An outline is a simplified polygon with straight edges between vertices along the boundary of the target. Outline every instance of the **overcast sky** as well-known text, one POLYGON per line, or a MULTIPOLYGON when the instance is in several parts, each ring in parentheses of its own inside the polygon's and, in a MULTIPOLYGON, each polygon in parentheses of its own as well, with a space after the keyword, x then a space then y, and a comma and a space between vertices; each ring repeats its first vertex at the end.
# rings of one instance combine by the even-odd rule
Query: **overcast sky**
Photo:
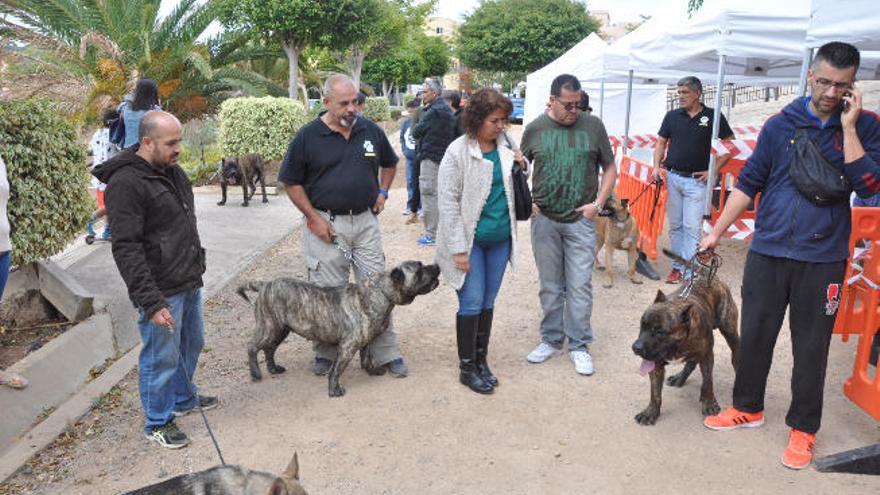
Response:
MULTIPOLYGON (((588 10, 605 10, 610 12, 612 23, 636 21, 640 19, 639 14, 652 15, 663 2, 658 0, 587 0, 588 10)), ((479 0, 439 0, 436 15, 460 20, 466 14, 472 12, 479 3, 479 0)), ((180 0, 162 0, 160 11, 162 15, 167 14, 180 0)))

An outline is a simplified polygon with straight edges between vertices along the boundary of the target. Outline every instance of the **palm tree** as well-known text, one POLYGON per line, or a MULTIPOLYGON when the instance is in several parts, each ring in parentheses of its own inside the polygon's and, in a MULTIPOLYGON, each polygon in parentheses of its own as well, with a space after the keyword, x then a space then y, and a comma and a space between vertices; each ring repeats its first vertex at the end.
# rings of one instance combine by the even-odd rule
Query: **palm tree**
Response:
POLYGON ((20 78, 37 77, 44 83, 34 87, 32 93, 41 94, 49 81, 80 86, 80 110, 94 109, 109 100, 119 101, 139 77, 150 77, 159 83, 161 98, 166 109, 185 116, 201 114, 220 98, 235 91, 251 94, 278 93, 278 87, 256 73, 233 66, 242 57, 235 52, 247 44, 235 35, 221 36, 203 43, 199 39, 216 17, 212 1, 182 0, 168 16, 160 19, 158 15, 159 0, 0 0, 0 34, 25 47, 14 56, 10 56, 10 73, 20 78))

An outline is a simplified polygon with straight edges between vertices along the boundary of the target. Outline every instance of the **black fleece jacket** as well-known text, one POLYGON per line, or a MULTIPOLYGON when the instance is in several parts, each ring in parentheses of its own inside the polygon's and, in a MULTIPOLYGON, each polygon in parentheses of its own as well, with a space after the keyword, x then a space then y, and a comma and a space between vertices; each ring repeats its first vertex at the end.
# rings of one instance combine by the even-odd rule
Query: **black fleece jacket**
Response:
POLYGON ((113 230, 112 252, 119 271, 127 286, 130 299, 149 318, 157 311, 168 306, 165 297, 203 286, 202 275, 205 271, 205 252, 201 246, 197 228, 192 187, 183 170, 177 165, 161 171, 136 154, 137 147, 125 151, 96 167, 91 173, 107 185, 106 202, 109 219, 113 230))

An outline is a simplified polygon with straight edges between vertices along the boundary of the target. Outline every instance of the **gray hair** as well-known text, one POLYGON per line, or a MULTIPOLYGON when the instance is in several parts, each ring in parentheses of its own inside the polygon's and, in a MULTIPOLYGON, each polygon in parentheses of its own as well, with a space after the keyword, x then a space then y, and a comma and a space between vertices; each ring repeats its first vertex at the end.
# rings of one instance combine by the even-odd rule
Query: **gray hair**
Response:
POLYGON ((332 73, 325 81, 322 92, 323 98, 331 99, 333 95, 333 87, 342 84, 349 84, 356 89, 356 86, 353 80, 347 75, 338 73, 332 73))
POLYGON ((440 82, 436 79, 432 78, 426 78, 424 82, 424 89, 428 89, 437 94, 437 95, 441 95, 442 91, 442 86, 440 82))
POLYGON ((703 90, 701 80, 694 76, 687 76, 677 81, 677 86, 683 86, 687 87, 691 90, 702 94, 703 90))

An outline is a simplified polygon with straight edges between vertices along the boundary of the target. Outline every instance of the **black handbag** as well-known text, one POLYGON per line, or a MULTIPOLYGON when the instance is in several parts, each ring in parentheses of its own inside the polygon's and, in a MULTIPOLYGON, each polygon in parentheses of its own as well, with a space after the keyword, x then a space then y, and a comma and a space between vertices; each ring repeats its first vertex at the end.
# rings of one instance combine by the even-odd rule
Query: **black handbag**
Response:
POLYGON ((821 153, 818 147, 809 137, 805 128, 798 128, 795 132, 792 142, 794 146, 795 155, 790 164, 789 173, 799 192, 817 206, 826 206, 842 202, 848 201, 853 189, 849 181, 841 170, 832 165, 821 153))
MULTIPOLYGON (((515 162, 512 167, 511 175, 512 179, 512 187, 514 194, 514 204, 515 216, 517 221, 525 221, 530 219, 532 215, 532 198, 526 176, 522 168, 515 162)), ((508 147, 512 150, 515 147, 505 132, 504 137, 508 147)))

